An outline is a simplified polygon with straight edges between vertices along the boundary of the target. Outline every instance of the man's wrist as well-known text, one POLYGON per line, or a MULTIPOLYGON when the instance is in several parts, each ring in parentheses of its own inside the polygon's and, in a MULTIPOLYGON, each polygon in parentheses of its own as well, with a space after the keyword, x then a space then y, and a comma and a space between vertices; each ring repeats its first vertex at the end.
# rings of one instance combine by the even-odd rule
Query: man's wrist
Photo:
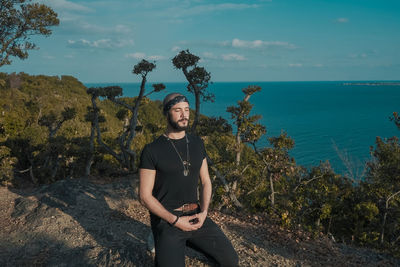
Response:
POLYGON ((176 216, 176 218, 172 223, 168 223, 172 226, 176 226, 175 225, 179 219, 179 216, 176 216))
POLYGON ((201 213, 205 215, 206 217, 208 213, 208 211, 207 210, 202 210, 201 213))

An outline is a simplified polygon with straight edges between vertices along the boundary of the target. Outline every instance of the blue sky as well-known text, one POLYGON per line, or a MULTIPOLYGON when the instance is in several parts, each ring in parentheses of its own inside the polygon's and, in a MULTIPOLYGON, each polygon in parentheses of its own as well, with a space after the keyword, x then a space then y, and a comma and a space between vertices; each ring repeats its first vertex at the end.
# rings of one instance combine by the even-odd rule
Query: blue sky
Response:
POLYGON ((42 0, 59 14, 60 24, 50 37, 32 37, 40 49, 30 52, 29 58, 23 61, 14 58, 12 65, 0 68, 2 72, 25 72, 31 74, 60 75, 72 75, 84 82, 138 82, 139 78, 131 73, 133 66, 143 58, 156 62, 157 67, 149 76, 149 82, 165 82, 184 81, 183 73, 173 68, 171 60, 180 50, 187 49, 202 58, 199 64, 211 72, 212 81, 295 81, 348 80, 400 80, 400 1, 349 0, 345 1, 233 0, 220 1, 198 0, 116 0, 108 1, 80 0, 42 0))

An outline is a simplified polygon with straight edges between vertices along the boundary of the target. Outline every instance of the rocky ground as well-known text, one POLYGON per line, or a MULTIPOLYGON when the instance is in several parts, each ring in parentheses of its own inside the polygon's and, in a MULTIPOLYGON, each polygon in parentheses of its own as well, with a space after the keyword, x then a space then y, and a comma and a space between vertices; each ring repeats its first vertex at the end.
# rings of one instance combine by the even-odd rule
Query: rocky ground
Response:
MULTIPOLYGON (((147 239, 150 231, 148 211, 137 201, 137 179, 132 177, 103 182, 85 179, 77 179, 60 181, 53 184, 33 189, 18 190, 0 186, 0 266, 153 266, 153 254, 147 250, 147 239)), ((333 242, 325 237, 312 239, 305 233, 289 231, 268 222, 260 216, 252 215, 229 215, 218 212, 210 212, 210 216, 217 222, 232 242, 239 255, 241 266, 400 266, 400 260, 369 250, 356 248, 333 242)), ((195 251, 187 249, 186 266, 214 266, 213 262, 195 251)))

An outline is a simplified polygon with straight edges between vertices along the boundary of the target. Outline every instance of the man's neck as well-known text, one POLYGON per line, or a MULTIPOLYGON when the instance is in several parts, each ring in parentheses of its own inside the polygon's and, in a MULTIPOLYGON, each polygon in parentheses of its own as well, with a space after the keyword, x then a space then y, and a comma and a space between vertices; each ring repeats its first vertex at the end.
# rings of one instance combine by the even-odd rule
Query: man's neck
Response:
POLYGON ((166 136, 171 139, 180 139, 184 137, 186 133, 185 133, 184 129, 183 131, 177 131, 169 128, 168 130, 167 128, 166 136))

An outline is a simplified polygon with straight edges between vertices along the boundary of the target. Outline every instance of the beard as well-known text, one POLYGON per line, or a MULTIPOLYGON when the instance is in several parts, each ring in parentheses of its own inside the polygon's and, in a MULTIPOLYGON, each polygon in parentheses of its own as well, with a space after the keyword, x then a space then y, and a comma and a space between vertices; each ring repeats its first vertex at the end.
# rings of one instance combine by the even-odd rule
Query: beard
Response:
POLYGON ((178 131, 183 131, 187 130, 189 124, 186 124, 186 126, 180 126, 178 123, 182 121, 188 121, 187 119, 183 119, 176 121, 172 121, 171 117, 168 115, 167 117, 169 125, 175 130, 178 131))

